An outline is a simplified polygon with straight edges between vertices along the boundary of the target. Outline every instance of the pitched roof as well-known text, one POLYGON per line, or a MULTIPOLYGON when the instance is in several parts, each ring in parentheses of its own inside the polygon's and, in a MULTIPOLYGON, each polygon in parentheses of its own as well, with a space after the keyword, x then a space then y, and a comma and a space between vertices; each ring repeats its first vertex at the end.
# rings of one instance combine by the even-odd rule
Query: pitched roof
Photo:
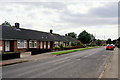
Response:
POLYGON ((53 33, 53 34, 45 32, 33 30, 20 28, 21 29, 11 28, 13 27, 0 26, 0 31, 2 34, 2 36, 0 36, 0 39, 5 40, 32 40, 47 41, 60 41, 67 42, 72 41, 73 42, 77 42, 76 39, 72 38, 68 37, 70 38, 63 36, 62 36, 58 34, 53 33))

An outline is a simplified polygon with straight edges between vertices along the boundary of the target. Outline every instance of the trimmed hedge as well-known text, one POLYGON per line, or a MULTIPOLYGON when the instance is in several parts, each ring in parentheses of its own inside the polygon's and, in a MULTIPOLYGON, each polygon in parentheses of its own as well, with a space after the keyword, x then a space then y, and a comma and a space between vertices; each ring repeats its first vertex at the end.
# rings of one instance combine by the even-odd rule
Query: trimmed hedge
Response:
POLYGON ((37 50, 32 50, 31 53, 31 55, 42 54, 40 53, 50 52, 53 50, 49 49, 35 49, 37 50))
POLYGON ((2 55, 2 60, 6 60, 11 59, 20 58, 20 52, 16 52, 16 54, 14 51, 13 53, 1 54, 0 55, 1 57, 2 55))

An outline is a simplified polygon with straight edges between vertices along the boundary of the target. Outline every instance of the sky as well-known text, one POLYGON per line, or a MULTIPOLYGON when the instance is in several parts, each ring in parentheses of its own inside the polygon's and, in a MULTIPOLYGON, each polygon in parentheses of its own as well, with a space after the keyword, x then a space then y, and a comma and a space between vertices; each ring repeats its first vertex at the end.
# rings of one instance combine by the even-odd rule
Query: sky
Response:
POLYGON ((1 0, 0 5, 0 24, 1 24, 5 21, 9 21, 13 26, 15 22, 19 22, 20 24, 20 28, 23 28, 37 30, 47 32, 49 32, 50 29, 53 29, 53 32, 59 34, 64 35, 67 33, 71 32, 75 32, 77 35, 84 30, 92 34, 97 38, 95 39, 106 39, 111 38, 112 40, 118 38, 118 1, 116 0, 107 1, 103 0, 99 1, 95 0, 91 1, 85 0, 87 1, 79 1, 75 0, 67 1, 69 0, 59 1, 52 1, 54 0, 48 1, 43 1, 33 0, 27 1, 29 0, 19 1, 12 0, 12 1, 5 0, 1 0))

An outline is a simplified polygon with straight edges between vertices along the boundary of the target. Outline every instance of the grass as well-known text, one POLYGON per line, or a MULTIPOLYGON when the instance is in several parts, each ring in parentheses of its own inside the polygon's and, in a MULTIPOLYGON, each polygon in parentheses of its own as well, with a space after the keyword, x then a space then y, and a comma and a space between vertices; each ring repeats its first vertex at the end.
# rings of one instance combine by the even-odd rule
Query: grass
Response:
POLYGON ((90 47, 78 49, 72 50, 64 51, 53 53, 51 54, 58 55, 68 53, 79 51, 90 49, 97 48, 100 46, 96 46, 94 47, 90 47))

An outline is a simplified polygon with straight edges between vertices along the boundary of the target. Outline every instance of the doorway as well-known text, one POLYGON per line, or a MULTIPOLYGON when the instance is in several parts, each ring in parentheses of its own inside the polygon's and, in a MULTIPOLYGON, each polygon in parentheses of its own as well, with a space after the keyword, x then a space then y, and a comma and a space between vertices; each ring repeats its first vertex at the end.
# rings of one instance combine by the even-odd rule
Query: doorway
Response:
POLYGON ((8 51, 10 51, 10 41, 5 41, 5 49, 6 53, 8 51))

